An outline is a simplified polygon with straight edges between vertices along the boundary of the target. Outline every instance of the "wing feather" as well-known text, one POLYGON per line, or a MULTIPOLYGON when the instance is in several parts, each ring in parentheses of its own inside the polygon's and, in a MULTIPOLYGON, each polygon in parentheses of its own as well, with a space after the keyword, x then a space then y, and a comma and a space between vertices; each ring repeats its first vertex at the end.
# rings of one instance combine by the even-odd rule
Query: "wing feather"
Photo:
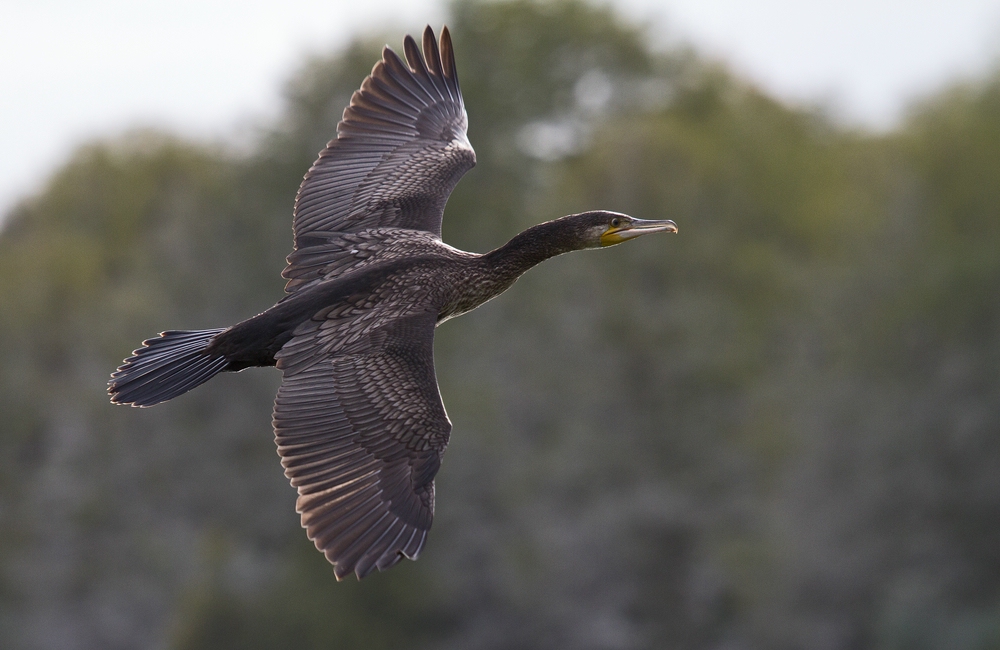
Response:
MULTIPOLYGON (((412 37, 404 39, 405 62, 388 47, 352 98, 337 129, 337 138, 330 142, 306 174, 297 195, 293 221, 295 252, 331 235, 358 232, 376 228, 421 230, 440 238, 442 213, 448 197, 462 175, 475 164, 475 154, 467 138, 467 116, 459 87, 450 35, 444 27, 439 44, 429 26, 423 33, 423 55, 412 37)), ((283 276, 294 279, 298 270, 294 251, 283 276)), ((345 253, 327 250, 328 263, 334 262, 345 253)), ((294 291, 304 283, 290 281, 285 290, 294 291)))
POLYGON ((289 342, 297 345, 276 355, 284 376, 273 410, 275 435, 286 476, 298 492, 297 508, 308 536, 334 565, 338 580, 353 571, 360 579, 375 569, 386 570, 403 557, 418 557, 433 519, 434 499, 433 481, 452 428, 440 399, 433 367, 433 336, 436 314, 424 313, 393 321, 365 334, 369 342, 351 348, 354 352, 328 355, 311 364, 284 364, 311 349, 321 355, 323 328, 305 329, 289 342))

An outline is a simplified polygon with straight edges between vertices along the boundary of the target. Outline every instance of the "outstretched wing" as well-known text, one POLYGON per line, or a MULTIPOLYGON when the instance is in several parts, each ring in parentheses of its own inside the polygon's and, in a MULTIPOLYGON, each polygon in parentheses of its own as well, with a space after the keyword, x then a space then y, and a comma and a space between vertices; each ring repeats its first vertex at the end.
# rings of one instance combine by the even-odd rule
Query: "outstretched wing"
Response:
MULTIPOLYGON (((426 231, 440 237, 443 212, 448 197, 463 174, 475 164, 475 154, 466 136, 467 118, 459 86, 450 36, 446 26, 442 31, 439 49, 430 26, 423 33, 423 56, 410 35, 404 41, 406 63, 386 46, 383 57, 353 96, 337 129, 337 138, 330 142, 305 176, 296 199, 293 224, 296 251, 324 244, 332 234, 359 232, 375 228, 400 228, 426 231)), ((294 277, 297 257, 293 252, 284 277, 294 277)))
POLYGON ((360 579, 376 568, 384 570, 405 557, 415 559, 422 548, 434 514, 434 478, 452 429, 439 395, 433 364, 433 337, 436 314, 427 313, 400 319, 375 329, 334 355, 327 355, 311 363, 296 363, 292 357, 307 354, 310 340, 318 344, 318 327, 292 338, 294 352, 278 357, 278 366, 285 374, 275 402, 274 425, 278 449, 287 476, 298 491, 297 509, 308 536, 334 565, 338 580, 353 571, 360 579))

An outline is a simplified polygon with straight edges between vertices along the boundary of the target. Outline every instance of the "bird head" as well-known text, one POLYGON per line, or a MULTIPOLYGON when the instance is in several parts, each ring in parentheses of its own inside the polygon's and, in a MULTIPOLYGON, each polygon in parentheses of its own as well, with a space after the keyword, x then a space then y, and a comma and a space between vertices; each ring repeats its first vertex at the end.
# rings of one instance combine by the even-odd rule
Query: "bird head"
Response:
POLYGON ((571 223, 581 243, 580 248, 598 248, 612 246, 643 235, 661 232, 678 233, 677 225, 672 220, 647 220, 637 219, 625 214, 610 211, 598 210, 569 216, 563 218, 571 223))

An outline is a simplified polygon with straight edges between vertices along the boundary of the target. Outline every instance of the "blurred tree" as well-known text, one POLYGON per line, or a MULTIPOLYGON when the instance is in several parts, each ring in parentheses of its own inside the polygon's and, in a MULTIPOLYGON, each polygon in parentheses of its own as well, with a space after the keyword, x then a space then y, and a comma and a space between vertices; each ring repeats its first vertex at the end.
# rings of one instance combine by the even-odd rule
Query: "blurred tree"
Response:
POLYGON ((1000 646, 1000 421, 1000 341, 996 292, 1000 284, 1000 76, 950 89, 920 105, 899 131, 882 137, 845 130, 817 114, 785 107, 689 51, 656 52, 643 32, 606 9, 577 2, 459 2, 453 4, 451 25, 479 164, 459 185, 446 212, 445 240, 472 250, 491 249, 530 223, 595 206, 678 221, 680 237, 551 260, 496 301, 438 331, 437 370, 456 431, 438 482, 438 519, 423 557, 360 583, 339 583, 298 527, 292 491, 278 469, 268 424, 277 373, 227 375, 151 412, 113 408, 104 397, 106 374, 131 347, 159 329, 226 325, 263 309, 280 294, 291 202, 302 174, 334 131, 341 111, 389 38, 358 40, 339 52, 307 61, 286 87, 286 107, 274 126, 237 149, 212 148, 151 131, 87 145, 5 221, 0 248, 0 646, 29 648, 542 647, 607 648, 983 648, 1000 646))

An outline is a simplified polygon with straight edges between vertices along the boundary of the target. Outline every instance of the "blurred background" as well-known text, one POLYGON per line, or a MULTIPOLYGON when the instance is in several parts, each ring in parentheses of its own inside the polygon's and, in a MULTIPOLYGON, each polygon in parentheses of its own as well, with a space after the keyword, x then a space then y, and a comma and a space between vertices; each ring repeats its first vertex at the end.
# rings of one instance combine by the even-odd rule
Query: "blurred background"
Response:
POLYGON ((1000 647, 1000 73, 990 46, 1000 26, 991 3, 844 5, 828 15, 767 1, 752 20, 737 3, 676 4, 678 23, 657 4, 456 0, 330 9, 304 27, 261 7, 271 29, 258 32, 234 14, 258 9, 221 2, 190 13, 167 13, 136 33, 115 2, 97 3, 94 15, 54 2, 3 5, 8 18, 25 18, 1 43, 37 43, 4 68, 4 148, 21 154, 2 159, 0 258, 0 647, 77 649, 378 648, 984 649, 1000 647), (681 234, 557 258, 529 273, 503 297, 437 330, 438 381, 455 430, 438 481, 436 523, 421 559, 364 580, 339 583, 302 531, 271 440, 270 411, 279 376, 273 369, 227 375, 154 410, 112 407, 104 395, 108 374, 141 340, 163 329, 225 326, 265 309, 280 297, 294 191, 381 48, 428 23, 451 27, 479 165, 457 187, 446 212, 444 238, 460 248, 485 252, 535 222, 596 206, 679 223, 681 234), (796 51, 834 41, 850 65, 826 68, 796 51), (228 10, 250 50, 209 29, 228 10), (209 72, 190 86, 170 85, 199 67, 209 72), (126 55, 146 49, 161 53, 145 64, 126 55), (190 46, 173 29, 197 24, 190 46), (105 102, 132 86, 140 99, 105 102), (65 83, 51 71, 63 67, 76 72, 65 83))

